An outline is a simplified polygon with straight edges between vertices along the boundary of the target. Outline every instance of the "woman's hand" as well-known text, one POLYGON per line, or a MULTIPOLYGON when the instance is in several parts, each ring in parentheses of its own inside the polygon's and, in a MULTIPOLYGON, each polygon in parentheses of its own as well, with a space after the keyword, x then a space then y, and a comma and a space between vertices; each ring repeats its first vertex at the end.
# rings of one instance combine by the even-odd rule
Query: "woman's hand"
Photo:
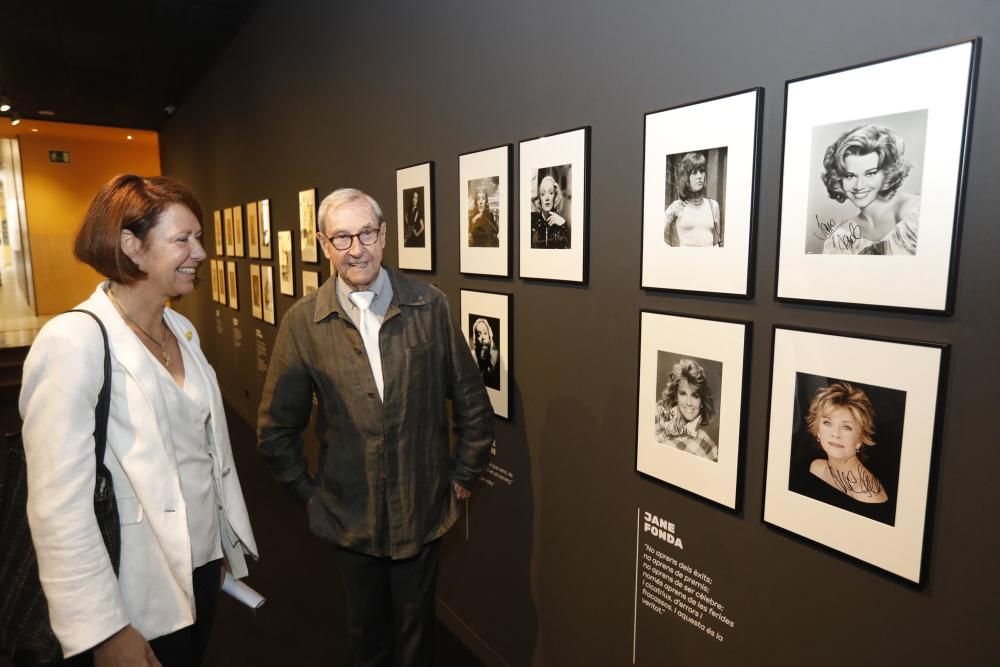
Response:
POLYGON ((161 663, 157 659, 149 644, 139 632, 129 624, 98 646, 93 651, 94 663, 95 667, 161 667, 161 663))

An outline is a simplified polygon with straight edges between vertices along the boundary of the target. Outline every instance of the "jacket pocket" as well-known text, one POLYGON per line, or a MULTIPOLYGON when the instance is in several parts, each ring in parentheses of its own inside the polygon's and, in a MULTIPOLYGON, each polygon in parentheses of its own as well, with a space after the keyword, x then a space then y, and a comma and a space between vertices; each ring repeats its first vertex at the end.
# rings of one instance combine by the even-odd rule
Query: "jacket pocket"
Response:
POLYGON ((137 524, 142 522, 144 515, 142 506, 136 497, 116 498, 118 509, 120 526, 137 524))

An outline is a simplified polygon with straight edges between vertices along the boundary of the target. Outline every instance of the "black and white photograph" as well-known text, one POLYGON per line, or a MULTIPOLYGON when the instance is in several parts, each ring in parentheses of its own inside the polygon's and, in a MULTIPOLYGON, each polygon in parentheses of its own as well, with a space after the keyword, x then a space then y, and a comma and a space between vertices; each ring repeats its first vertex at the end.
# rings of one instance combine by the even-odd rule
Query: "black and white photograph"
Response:
POLYGON ((847 380, 796 372, 795 405, 792 429, 793 442, 789 475, 789 490, 871 519, 893 526, 898 485, 899 461, 906 396, 904 391, 847 380))
POLYGON ((210 258, 209 263, 211 278, 212 300, 218 302, 219 300, 219 293, 217 269, 216 264, 217 260, 210 258))
POLYGON ((459 228, 460 270, 462 274, 510 276, 510 164, 511 144, 459 155, 459 228))
POLYGON ((270 211, 270 199, 264 199, 257 202, 259 229, 258 239, 259 243, 259 253, 261 259, 272 259, 272 239, 270 211))
POLYGON ((921 583, 925 565, 923 555, 937 425, 944 403, 943 390, 947 345, 907 342, 804 329, 774 327, 764 518, 765 522, 913 582, 921 583))
POLYGON ((224 221, 225 254, 228 256, 235 256, 235 248, 234 244, 235 240, 235 236, 233 220, 233 208, 225 208, 223 213, 224 221))
POLYGON ((257 264, 250 264, 250 271, 251 294, 252 306, 252 317, 259 319, 263 319, 262 291, 261 284, 261 266, 257 264))
POLYGON ((520 223, 519 240, 521 277, 582 283, 586 282, 588 194, 589 127, 520 142, 520 223))
POLYGON ((813 129, 811 169, 816 173, 810 178, 810 217, 807 221, 806 253, 853 255, 916 255, 919 241, 920 187, 922 180, 927 111, 923 109, 884 117, 857 119, 817 127, 813 129))
POLYGON ((511 294, 465 290, 461 290, 461 326, 473 357, 481 374, 496 415, 510 420, 510 351, 509 340, 511 308, 511 294))
POLYGON ((664 217, 664 242, 673 247, 721 248, 724 244, 725 218, 725 195, 727 146, 674 154, 666 156, 665 210, 664 217))
POLYGON ((718 461, 718 416, 722 410, 721 402, 715 396, 721 387, 722 362, 661 350, 657 354, 657 397, 654 419, 654 434, 657 443, 714 462, 718 461))
POLYGON ((300 257, 303 262, 316 263, 318 259, 316 231, 317 227, 316 214, 316 189, 312 188, 298 192, 299 209, 300 257))
POLYGON ((255 259, 260 257, 258 210, 258 205, 256 201, 247 203, 246 208, 247 244, 247 253, 249 258, 255 259))
POLYGON ((305 296, 319 289, 320 275, 318 271, 302 270, 302 295, 305 296))
POLYGON ((227 304, 227 286, 226 265, 225 261, 220 259, 216 263, 215 267, 216 271, 218 292, 218 302, 223 305, 227 304))
POLYGON ((644 151, 642 287, 677 291, 726 294, 746 297, 752 295, 751 273, 756 214, 760 127, 763 90, 754 89, 646 114, 644 151))
POLYGON ((433 243, 433 162, 428 162, 396 170, 397 204, 397 221, 399 262, 399 268, 411 270, 432 271, 434 258, 433 243))
POLYGON ((282 230, 277 232, 278 240, 278 251, 279 279, 280 293, 285 295, 292 296, 295 294, 293 272, 294 267, 292 241, 292 232, 288 230, 282 230))
POLYGON ((232 207, 234 242, 234 254, 238 257, 245 257, 243 215, 243 210, 241 205, 232 207))
POLYGON ((231 261, 226 261, 226 267, 228 294, 228 303, 229 307, 235 310, 239 309, 237 274, 237 266, 235 262, 231 261))
POLYGON ((782 300, 852 304, 940 314, 950 313, 952 275, 963 188, 978 39, 787 82, 780 215, 779 265, 777 295, 782 300), (837 275, 851 275, 850 281, 832 279, 837 275))
POLYGON ((743 385, 747 367, 747 344, 751 326, 748 322, 706 319, 644 311, 640 315, 638 408, 636 471, 735 510, 738 504, 737 491, 745 404, 743 385))
POLYGON ((217 256, 223 256, 225 252, 222 222, 222 210, 216 210, 213 212, 214 234, 215 250, 217 256))
POLYGON ((263 265, 260 267, 261 273, 262 313, 264 321, 270 324, 275 324, 276 320, 275 313, 274 290, 273 279, 273 267, 270 265, 263 265))
POLYGON ((495 390, 500 390, 500 365, 499 352, 501 340, 499 318, 484 316, 472 312, 468 317, 469 343, 485 385, 495 390))

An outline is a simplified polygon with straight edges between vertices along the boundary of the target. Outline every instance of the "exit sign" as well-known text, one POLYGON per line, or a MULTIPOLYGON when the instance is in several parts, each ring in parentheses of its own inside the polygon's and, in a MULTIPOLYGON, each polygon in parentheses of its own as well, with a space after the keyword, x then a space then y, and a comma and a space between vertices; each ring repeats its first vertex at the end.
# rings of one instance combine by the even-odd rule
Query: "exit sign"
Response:
POLYGON ((68 164, 71 162, 70 155, 70 151, 56 150, 49 150, 48 153, 50 163, 59 164, 68 164))

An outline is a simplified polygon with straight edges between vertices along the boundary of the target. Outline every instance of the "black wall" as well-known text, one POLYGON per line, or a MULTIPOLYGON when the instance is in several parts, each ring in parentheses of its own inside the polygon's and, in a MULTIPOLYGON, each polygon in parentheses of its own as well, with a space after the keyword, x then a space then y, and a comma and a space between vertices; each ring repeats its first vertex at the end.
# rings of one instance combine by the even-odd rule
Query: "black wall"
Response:
MULTIPOLYGON (((443 618, 490 664, 615 665, 632 663, 637 506, 659 512, 682 529, 690 560, 710 572, 735 624, 722 644, 671 618, 639 637, 647 657, 655 641, 663 664, 991 664, 998 656, 997 572, 1000 447, 996 434, 998 255, 996 178, 1000 130, 996 44, 1000 38, 1000 5, 986 0, 845 0, 835 3, 797 0, 606 3, 598 0, 453 2, 266 2, 161 134, 164 172, 192 184, 207 211, 270 196, 276 228, 297 228, 297 191, 316 186, 321 197, 338 186, 359 186, 382 202, 395 240, 395 168, 435 161, 437 271, 423 277, 441 286, 457 309, 460 288, 513 293, 513 421, 498 421, 497 457, 516 476, 512 487, 483 487, 448 540, 439 593, 443 618), (774 294, 784 86, 786 80, 979 35, 983 40, 954 316, 942 317, 777 303, 774 294), (926 586, 913 587, 762 524, 772 324, 778 323, 952 344, 939 456, 934 470, 926 586), (639 288, 643 113, 753 87, 765 87, 754 299, 668 296, 639 288), (730 513, 634 473, 638 322, 640 308, 753 321, 741 509, 730 513), (519 140, 584 125, 592 126, 589 286, 460 276, 457 249, 458 154, 510 142, 519 140)), ((249 316, 249 263, 239 259, 240 313, 212 303, 207 287, 178 307, 194 319, 229 402, 253 422, 263 374, 255 368, 255 328, 269 351, 276 329, 249 316), (234 317, 243 337, 238 350, 232 342, 234 317)), ((279 319, 294 299, 278 296, 279 319)), ((396 264, 392 240, 385 261, 396 264)), ((296 247, 296 292, 301 289, 296 247)), ((249 444, 236 455, 255 456, 249 444)))

